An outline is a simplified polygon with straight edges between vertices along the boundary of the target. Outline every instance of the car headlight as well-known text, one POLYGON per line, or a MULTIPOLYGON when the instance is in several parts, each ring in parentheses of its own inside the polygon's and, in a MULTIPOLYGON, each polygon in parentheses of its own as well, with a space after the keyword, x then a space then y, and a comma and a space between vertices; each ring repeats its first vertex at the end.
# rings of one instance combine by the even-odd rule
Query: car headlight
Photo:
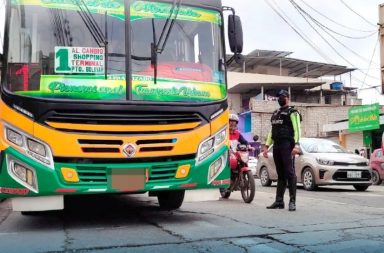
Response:
POLYGON ((5 123, 5 131, 6 139, 10 145, 15 147, 20 150, 25 154, 33 159, 38 162, 53 169, 54 167, 52 154, 51 150, 48 145, 41 141, 34 138, 23 132, 12 127, 5 123))
POLYGON ((319 164, 324 165, 333 165, 334 163, 334 161, 320 158, 316 158, 316 160, 319 164))
POLYGON ((219 146, 223 144, 227 137, 227 128, 225 127, 217 132, 213 137, 210 137, 202 142, 199 146, 197 159, 199 163, 200 162, 205 159, 215 151, 219 146))

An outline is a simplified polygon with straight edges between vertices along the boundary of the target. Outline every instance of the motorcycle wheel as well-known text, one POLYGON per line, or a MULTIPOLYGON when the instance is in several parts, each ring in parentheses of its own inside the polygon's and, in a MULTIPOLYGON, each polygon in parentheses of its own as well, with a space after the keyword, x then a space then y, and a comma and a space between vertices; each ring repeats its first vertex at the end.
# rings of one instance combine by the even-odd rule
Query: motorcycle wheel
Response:
POLYGON ((245 203, 250 203, 253 201, 255 193, 255 181, 253 175, 251 171, 247 171, 242 174, 243 180, 241 187, 241 194, 243 199, 245 203))
POLYGON ((230 197, 231 193, 227 188, 221 188, 219 189, 220 191, 221 197, 227 199, 230 197))

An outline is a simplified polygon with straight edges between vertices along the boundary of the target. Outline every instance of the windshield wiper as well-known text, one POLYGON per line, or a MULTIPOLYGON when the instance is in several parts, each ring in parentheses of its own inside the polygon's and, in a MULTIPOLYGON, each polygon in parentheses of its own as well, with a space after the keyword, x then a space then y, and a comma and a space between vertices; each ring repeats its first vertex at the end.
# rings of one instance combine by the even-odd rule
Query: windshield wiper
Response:
POLYGON ((166 46, 167 42, 176 20, 183 0, 174 0, 171 8, 170 13, 165 23, 158 41, 157 40, 156 34, 155 19, 152 18, 152 42, 150 46, 151 53, 150 57, 131 55, 132 59, 140 61, 151 61, 151 63, 154 67, 154 82, 156 85, 157 81, 158 54, 161 54, 164 50, 166 46))
POLYGON ((164 50, 173 27, 178 15, 182 1, 183 0, 178 0, 178 2, 176 3, 177 0, 174 0, 170 12, 169 16, 166 21, 162 30, 159 40, 156 43, 156 33, 155 28, 154 19, 152 19, 153 37, 153 43, 151 43, 151 63, 154 67, 154 82, 156 85, 157 81, 157 77, 158 59, 157 55, 162 53, 164 50), (174 14, 174 16, 172 20, 171 19, 174 14), (175 15, 174 13, 175 10, 175 15))
POLYGON ((72 0, 72 2, 76 4, 78 6, 79 10, 77 12, 81 18, 94 39, 98 46, 100 47, 104 47, 105 49, 105 79, 107 79, 108 61, 108 48, 107 17, 107 12, 105 12, 105 34, 103 34, 102 30, 94 18, 92 14, 87 6, 84 1, 85 0, 72 0))

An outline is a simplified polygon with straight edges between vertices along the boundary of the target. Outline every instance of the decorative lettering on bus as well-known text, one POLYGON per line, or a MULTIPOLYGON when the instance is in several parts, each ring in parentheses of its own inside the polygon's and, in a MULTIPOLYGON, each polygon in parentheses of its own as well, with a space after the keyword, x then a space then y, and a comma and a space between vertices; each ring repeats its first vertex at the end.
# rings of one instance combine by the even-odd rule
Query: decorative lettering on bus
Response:
POLYGON ((208 98, 211 96, 210 92, 206 91, 198 90, 196 88, 182 87, 178 88, 174 87, 170 88, 152 88, 145 85, 138 85, 136 88, 137 95, 161 95, 159 96, 166 95, 176 96, 189 97, 201 97, 208 98))

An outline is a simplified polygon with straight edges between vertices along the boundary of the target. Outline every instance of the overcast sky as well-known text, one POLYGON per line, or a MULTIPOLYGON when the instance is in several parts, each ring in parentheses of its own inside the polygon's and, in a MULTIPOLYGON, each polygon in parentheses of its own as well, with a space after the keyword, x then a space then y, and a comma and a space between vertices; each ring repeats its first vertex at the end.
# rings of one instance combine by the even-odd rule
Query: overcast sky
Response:
MULTIPOLYGON (((384 105, 384 99, 381 93, 381 87, 376 89, 366 89, 370 86, 381 85, 380 76, 380 49, 377 32, 378 14, 378 5, 384 2, 383 0, 261 0, 223 0, 223 5, 234 7, 237 13, 242 19, 244 35, 244 55, 255 49, 275 50, 293 52, 289 57, 359 68, 360 69, 352 72, 352 85, 361 88, 359 95, 365 103, 379 102, 384 105), (295 28, 297 33, 281 18, 279 14, 285 18, 287 22, 295 28), (296 3, 302 14, 292 4, 296 3), (307 22, 302 15, 310 22, 313 28, 307 22), (301 36, 305 38, 307 42, 301 36)), ((350 74, 340 77, 348 87, 350 84, 350 74)))
MULTIPOLYGON (((235 0, 223 0, 223 5, 234 7, 237 13, 242 19, 244 35, 244 55, 255 49, 275 50, 292 52, 291 57, 307 60, 337 64, 360 69, 352 72, 352 83, 349 75, 344 75, 340 78, 347 86, 351 85, 360 88, 359 95, 365 103, 379 102, 384 105, 384 98, 381 94, 381 87, 374 89, 366 89, 372 86, 381 85, 380 78, 380 49, 377 32, 378 14, 378 5, 384 2, 384 0, 235 0), (313 29, 293 6, 293 2, 306 13, 301 12, 308 21, 315 20, 312 24, 313 29), (284 17, 289 24, 295 28, 296 33, 279 15, 284 17)), ((0 0, 0 27, 3 27, 4 9, 4 0, 0 0)), ((0 32, 0 44, 3 36, 0 32)))

